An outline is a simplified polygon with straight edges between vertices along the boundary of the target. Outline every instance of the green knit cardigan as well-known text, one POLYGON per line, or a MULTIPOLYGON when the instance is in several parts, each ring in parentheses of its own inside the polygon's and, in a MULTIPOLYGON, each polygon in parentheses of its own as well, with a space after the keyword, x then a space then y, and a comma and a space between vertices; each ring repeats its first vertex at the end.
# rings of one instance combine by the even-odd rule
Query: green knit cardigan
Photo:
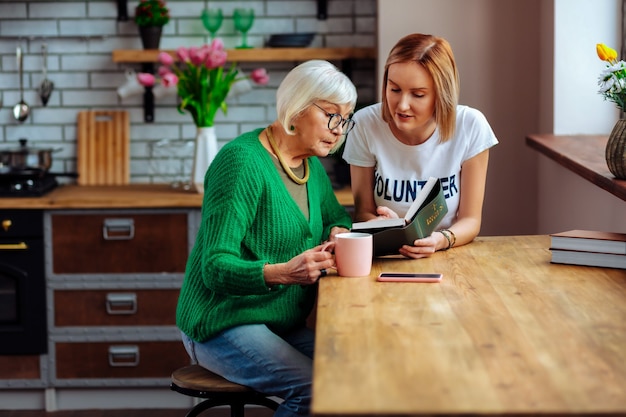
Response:
POLYGON ((177 305, 177 325, 183 332, 196 341, 204 341, 226 329, 245 324, 264 324, 279 334, 303 325, 315 302, 316 286, 282 285, 269 288, 263 278, 263 265, 284 262, 326 240, 332 226, 351 227, 351 219, 345 208, 338 203, 325 170, 318 158, 309 157, 310 178, 307 184, 309 207, 308 221, 288 192, 270 156, 258 139, 261 128, 240 136, 223 147, 210 166, 206 175, 201 221, 196 240, 187 263, 185 276, 177 305))

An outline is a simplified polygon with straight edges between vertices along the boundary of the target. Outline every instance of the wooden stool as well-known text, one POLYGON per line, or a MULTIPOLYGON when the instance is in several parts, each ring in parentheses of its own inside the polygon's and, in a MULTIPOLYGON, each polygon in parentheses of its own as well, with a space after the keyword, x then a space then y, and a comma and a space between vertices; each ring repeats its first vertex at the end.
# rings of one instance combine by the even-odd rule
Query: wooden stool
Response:
POLYGON ((177 369, 172 373, 170 388, 174 391, 193 397, 206 399, 193 407, 186 415, 186 417, 193 417, 210 408, 225 405, 230 406, 231 417, 243 417, 245 404, 260 405, 275 410, 280 405, 266 396, 246 386, 233 383, 214 373, 198 365, 191 365, 177 369))

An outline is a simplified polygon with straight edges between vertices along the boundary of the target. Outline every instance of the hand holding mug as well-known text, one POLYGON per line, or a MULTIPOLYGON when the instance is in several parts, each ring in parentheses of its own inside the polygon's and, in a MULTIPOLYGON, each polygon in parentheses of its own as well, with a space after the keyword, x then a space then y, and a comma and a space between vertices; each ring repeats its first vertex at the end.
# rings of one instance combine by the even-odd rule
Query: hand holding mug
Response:
POLYGON ((337 270, 339 275, 345 277, 353 277, 368 276, 371 271, 373 255, 373 235, 366 233, 360 233, 350 232, 348 233, 341 233, 336 235, 335 252, 335 259, 337 270))

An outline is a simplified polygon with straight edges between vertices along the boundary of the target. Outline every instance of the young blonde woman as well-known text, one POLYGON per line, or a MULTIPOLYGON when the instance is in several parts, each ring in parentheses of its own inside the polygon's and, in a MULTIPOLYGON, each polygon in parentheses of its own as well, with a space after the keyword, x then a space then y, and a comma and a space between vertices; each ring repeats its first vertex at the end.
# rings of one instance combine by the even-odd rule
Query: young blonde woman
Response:
POLYGON ((489 154, 489 149, 499 143, 484 115, 478 110, 458 104, 459 90, 459 78, 452 50, 445 39, 426 34, 411 34, 399 40, 388 55, 383 76, 382 102, 360 109, 354 116, 356 126, 347 138, 343 157, 351 166, 351 182, 355 203, 355 221, 365 221, 377 218, 403 217, 415 196, 431 175, 441 180, 449 211, 440 225, 441 229, 430 236, 416 241, 411 245, 399 245, 398 253, 411 258, 427 257, 439 250, 445 250, 471 242, 478 234, 480 230, 489 154))

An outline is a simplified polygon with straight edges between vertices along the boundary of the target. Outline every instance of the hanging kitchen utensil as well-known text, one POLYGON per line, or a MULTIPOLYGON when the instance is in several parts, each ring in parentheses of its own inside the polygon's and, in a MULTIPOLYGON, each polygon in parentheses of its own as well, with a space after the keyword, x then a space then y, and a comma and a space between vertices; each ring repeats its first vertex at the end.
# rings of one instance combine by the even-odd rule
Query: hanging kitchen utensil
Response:
POLYGON ((16 50, 18 72, 19 76, 20 98, 20 102, 13 107, 13 114, 15 119, 20 122, 24 122, 27 118, 30 112, 29 105, 24 101, 23 96, 22 68, 23 63, 22 52, 21 47, 17 47, 17 52, 16 50))
POLYGON ((47 46, 45 42, 41 45, 43 60, 43 79, 38 89, 39 95, 44 106, 46 106, 54 87, 54 83, 47 78, 47 46))

